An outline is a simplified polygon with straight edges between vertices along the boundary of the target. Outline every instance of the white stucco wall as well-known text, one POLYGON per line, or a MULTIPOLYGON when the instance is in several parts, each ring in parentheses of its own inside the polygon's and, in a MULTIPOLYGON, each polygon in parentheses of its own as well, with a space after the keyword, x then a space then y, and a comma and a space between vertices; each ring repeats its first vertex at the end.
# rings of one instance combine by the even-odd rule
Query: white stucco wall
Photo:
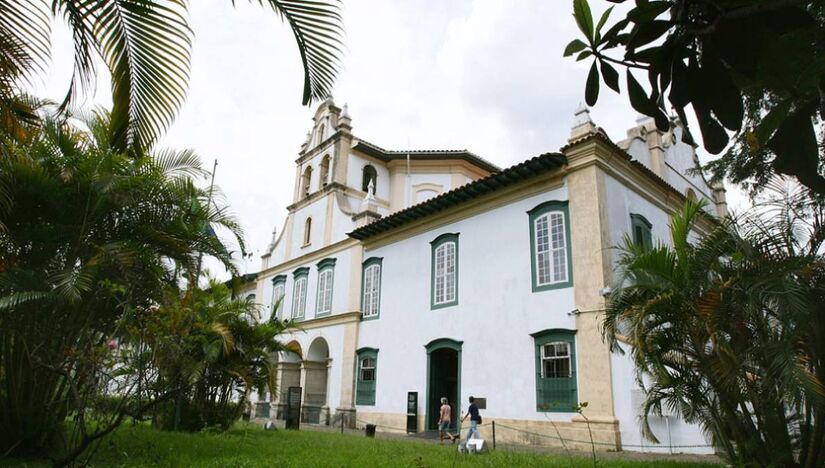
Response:
POLYGON ((650 169, 652 170, 651 156, 647 142, 641 138, 637 137, 630 140, 630 144, 626 152, 632 156, 636 160, 640 162, 650 169))
MULTIPOLYGON (((614 353, 611 358, 612 364, 612 378, 615 414, 619 420, 623 444, 627 444, 625 450, 669 452, 668 441, 673 445, 706 445, 707 443, 699 426, 688 424, 678 417, 670 416, 667 421, 663 418, 653 417, 651 425, 664 446, 655 444, 643 439, 638 418, 639 407, 632 405, 632 391, 637 388, 634 375, 634 367, 629 355, 614 353)), ((642 214, 652 225, 652 235, 654 242, 671 243, 669 232, 670 216, 665 212, 637 193, 628 189, 614 178, 607 176, 605 183, 607 198, 609 237, 612 245, 617 246, 621 244, 625 233, 630 233, 630 213, 642 214)), ((673 449, 674 452, 701 453, 713 453, 712 449, 703 447, 673 449)), ((618 257, 618 250, 613 250, 612 256, 614 265, 618 257)))
MULTIPOLYGON (((263 297, 258 300, 263 306, 262 318, 268 319, 271 315, 273 300, 273 289, 272 280, 275 276, 283 274, 287 276, 284 304, 284 311, 290 318, 292 314, 292 308, 294 288, 294 281, 293 272, 302 267, 309 267, 306 300, 306 306, 304 320, 315 318, 318 277, 317 261, 307 262, 285 271, 276 270, 260 277, 258 281, 263 281, 263 297)), ((350 281, 350 271, 352 252, 349 248, 332 254, 328 258, 337 259, 334 270, 333 289, 332 314, 348 312, 348 296, 350 281)))
POLYGON ((326 214, 328 197, 324 197, 315 201, 311 204, 303 207, 293 212, 293 223, 292 227, 293 231, 291 241, 291 257, 294 258, 301 256, 323 247, 324 229, 324 225, 326 221, 326 214), (310 241, 305 247, 304 240, 305 224, 308 217, 312 217, 312 226, 310 232, 310 241))
POLYGON ((363 170, 366 165, 371 165, 376 169, 377 175, 377 183, 375 189, 375 196, 380 199, 389 200, 390 196, 390 179, 389 172, 384 164, 371 159, 366 158, 354 153, 350 153, 349 160, 347 166, 347 185, 358 190, 362 189, 363 170))
MULTIPOLYGON (((575 317, 567 314, 574 309, 573 288, 566 288, 533 293, 531 282, 530 232, 527 211, 548 200, 567 200, 566 187, 525 199, 364 253, 364 258, 383 257, 380 318, 361 322, 358 346, 379 348, 375 406, 358 406, 359 410, 369 412, 404 413, 407 391, 419 391, 419 414, 425 415, 427 403, 427 357, 425 345, 438 338, 450 338, 463 342, 461 358, 461 409, 466 410, 468 395, 488 398, 484 417, 544 420, 545 414, 536 411, 535 355, 534 341, 530 334, 550 328, 575 329, 575 317), (442 234, 459 232, 459 278, 458 305, 434 310, 430 308, 431 241, 442 234)), ((569 421, 571 413, 546 413, 549 418, 569 421)))
POLYGON ((682 142, 682 128, 677 126, 674 130, 675 144, 671 140, 671 144, 665 151, 665 159, 667 172, 664 178, 675 188, 683 194, 687 193, 688 188, 693 189, 699 199, 703 197, 711 203, 710 208, 713 208, 712 202, 711 191, 703 177, 697 174, 691 174, 689 171, 696 168, 696 163, 694 159, 694 148, 686 143, 682 142))

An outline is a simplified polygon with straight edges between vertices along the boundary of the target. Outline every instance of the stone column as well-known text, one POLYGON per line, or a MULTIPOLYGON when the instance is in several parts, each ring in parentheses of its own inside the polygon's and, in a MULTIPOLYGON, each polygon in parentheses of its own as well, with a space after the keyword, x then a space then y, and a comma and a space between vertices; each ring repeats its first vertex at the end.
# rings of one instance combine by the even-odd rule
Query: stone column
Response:
POLYGON ((336 409, 336 414, 343 419, 346 427, 354 428, 356 423, 356 412, 354 403, 355 387, 355 383, 356 349, 358 341, 358 322, 351 322, 344 325, 343 353, 341 363, 341 393, 339 405, 336 409))
MULTIPOLYGON (((584 411, 593 426, 594 436, 601 440, 615 441, 619 449, 620 434, 613 406, 611 356, 607 344, 603 342, 600 327, 603 318, 606 302, 600 291, 606 286, 611 284, 612 268, 610 249, 605 174, 598 164, 599 159, 609 157, 610 149, 598 140, 592 140, 567 150, 570 172, 567 178, 569 199, 573 280, 575 305, 579 312, 576 323, 577 372, 579 377, 578 396, 580 402, 587 402, 588 406, 584 411)), ((577 416, 573 418, 573 423, 584 423, 583 419, 577 416)))

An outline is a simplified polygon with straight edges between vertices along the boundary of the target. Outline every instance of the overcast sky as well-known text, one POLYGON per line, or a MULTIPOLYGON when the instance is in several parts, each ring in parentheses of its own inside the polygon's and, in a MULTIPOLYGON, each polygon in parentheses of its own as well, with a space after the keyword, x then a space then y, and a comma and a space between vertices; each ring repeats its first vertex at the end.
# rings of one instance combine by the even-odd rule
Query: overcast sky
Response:
MULTIPOLYGON (((336 105, 348 104, 355 135, 388 149, 428 149, 467 149, 503 167, 542 153, 557 150, 566 143, 576 105, 582 101, 589 61, 577 62, 561 56, 566 43, 580 35, 572 17, 572 1, 414 0, 344 0, 346 50, 334 93, 336 105)), ((195 35, 191 83, 187 103, 159 146, 196 149, 207 169, 218 158, 216 181, 244 228, 247 249, 256 255, 241 267, 242 272, 256 272, 260 265, 260 254, 270 241, 273 226, 280 229, 292 198, 296 159, 316 106, 301 107, 302 68, 294 39, 288 27, 269 10, 239 1, 234 9, 230 0, 191 0, 189 9, 195 35)), ((593 118, 617 142, 637 118, 625 96, 618 96, 603 86, 598 104, 590 111, 593 118)), ((53 66, 36 93, 58 99, 65 93, 71 71, 71 41, 65 29, 57 25, 53 40, 53 66)), ((97 93, 75 103, 80 107, 111 104, 108 79, 101 66, 97 93)), ((594 15, 599 15, 608 2, 593 2, 594 15)))

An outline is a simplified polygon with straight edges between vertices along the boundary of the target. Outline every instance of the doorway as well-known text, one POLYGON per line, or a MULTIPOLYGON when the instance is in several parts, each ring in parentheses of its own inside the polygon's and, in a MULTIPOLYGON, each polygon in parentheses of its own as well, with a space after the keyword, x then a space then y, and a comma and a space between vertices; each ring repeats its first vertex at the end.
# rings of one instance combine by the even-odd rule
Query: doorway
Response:
POLYGON ((444 397, 448 398, 451 409, 451 431, 456 431, 458 426, 460 403, 461 348, 462 342, 444 338, 435 340, 426 346, 428 357, 427 386, 427 414, 426 430, 437 430, 441 404, 440 399, 444 397))

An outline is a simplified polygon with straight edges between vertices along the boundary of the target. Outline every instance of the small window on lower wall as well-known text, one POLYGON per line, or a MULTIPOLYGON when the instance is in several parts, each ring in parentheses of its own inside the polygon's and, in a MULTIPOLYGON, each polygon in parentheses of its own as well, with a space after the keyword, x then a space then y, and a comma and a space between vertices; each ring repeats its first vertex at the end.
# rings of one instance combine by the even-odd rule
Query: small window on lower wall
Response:
POLYGON ((630 213, 633 242, 637 245, 649 249, 653 247, 652 236, 652 225, 644 216, 634 213, 630 213))
POLYGON ((377 359, 378 349, 372 348, 362 348, 357 351, 358 362, 357 367, 356 405, 375 406, 375 398, 377 375, 377 359))
POLYGON ((575 351, 575 330, 557 329, 549 329, 532 334, 535 346, 536 374, 536 403, 537 411, 548 412, 573 412, 578 404, 575 351))

